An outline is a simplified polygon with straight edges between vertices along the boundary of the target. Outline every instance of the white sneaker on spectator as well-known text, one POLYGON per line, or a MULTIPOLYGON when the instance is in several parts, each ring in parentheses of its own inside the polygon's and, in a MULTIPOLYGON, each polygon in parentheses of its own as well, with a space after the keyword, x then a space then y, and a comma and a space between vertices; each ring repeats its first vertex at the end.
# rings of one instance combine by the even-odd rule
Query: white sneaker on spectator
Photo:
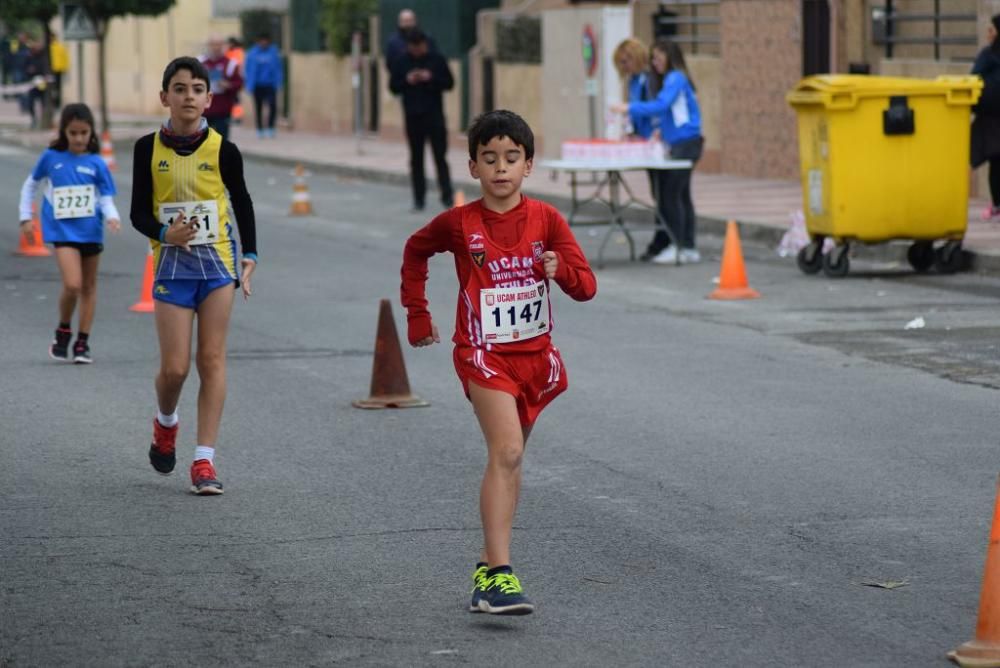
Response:
POLYGON ((698 263, 702 260, 699 251, 692 248, 680 250, 680 262, 683 264, 689 264, 698 263))
POLYGON ((675 264, 677 261, 677 251, 675 246, 669 246, 661 251, 651 259, 651 262, 659 264, 675 264))

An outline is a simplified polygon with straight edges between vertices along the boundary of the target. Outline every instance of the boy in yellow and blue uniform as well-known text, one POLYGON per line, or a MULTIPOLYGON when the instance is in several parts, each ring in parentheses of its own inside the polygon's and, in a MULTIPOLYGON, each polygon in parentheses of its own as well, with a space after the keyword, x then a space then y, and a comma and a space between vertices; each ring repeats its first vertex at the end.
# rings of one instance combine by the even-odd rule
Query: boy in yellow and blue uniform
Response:
POLYGON ((236 146, 209 128, 202 114, 211 101, 208 72, 196 58, 183 57, 173 60, 164 71, 161 103, 170 109, 170 118, 158 132, 139 138, 134 151, 131 215, 133 226, 150 238, 155 261, 153 295, 162 362, 155 382, 158 405, 149 457, 154 470, 165 475, 173 472, 178 428, 177 403, 190 366, 192 329, 197 315, 198 341, 196 359, 201 385, 199 389, 197 443, 191 471, 191 490, 198 495, 222 494, 223 488, 214 471, 215 448, 225 397, 225 342, 236 287, 241 287, 245 299, 251 294, 249 279, 257 264, 254 209, 243 176, 242 156, 236 146), (238 267, 238 250, 229 213, 231 200, 243 253, 238 267))

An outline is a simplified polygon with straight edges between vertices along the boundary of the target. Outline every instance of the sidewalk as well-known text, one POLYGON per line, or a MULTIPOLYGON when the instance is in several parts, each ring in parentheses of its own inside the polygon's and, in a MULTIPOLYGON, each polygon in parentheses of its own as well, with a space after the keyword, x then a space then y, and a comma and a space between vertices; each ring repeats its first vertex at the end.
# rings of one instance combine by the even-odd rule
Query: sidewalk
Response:
MULTIPOLYGON (((251 126, 234 126, 230 136, 247 158, 283 165, 301 164, 313 170, 408 186, 408 151, 404 142, 383 139, 376 136, 357 137, 280 130, 275 139, 259 139, 251 126)), ((722 235, 727 220, 736 220, 740 225, 742 237, 775 246, 789 226, 792 213, 803 208, 799 181, 754 179, 729 175, 695 172, 692 189, 699 220, 699 232, 722 235)), ((982 222, 979 213, 988 206, 985 199, 970 200, 968 228, 963 246, 970 255, 972 270, 1000 273, 1000 224, 982 222)), ((537 167, 525 182, 525 193, 551 202, 565 212, 569 210, 571 198, 568 174, 537 167)), ((38 147, 48 142, 49 133, 28 130, 26 117, 18 115, 8 102, 0 105, 0 141, 38 147)), ((467 147, 452 140, 447 156, 454 185, 470 199, 478 197, 479 185, 469 176, 467 147)), ((161 119, 119 115, 112 122, 112 135, 119 152, 136 138, 152 130, 161 119)), ((645 172, 625 172, 625 180, 638 198, 652 201, 645 172)), ((428 146, 426 156, 426 172, 431 190, 427 198, 436 198, 433 179, 435 173, 428 146)), ((581 185, 578 192, 581 197, 588 196, 593 189, 581 185)), ((636 220, 649 221, 650 213, 637 211, 636 220)))
MULTIPOLYGON (((312 168, 408 186, 408 149, 404 143, 368 137, 322 135, 287 131, 272 139, 258 139, 250 127, 235 127, 231 136, 246 156, 275 163, 292 165, 301 163, 312 168)), ((695 172, 692 190, 699 221, 699 232, 722 235, 727 221, 731 219, 740 223, 741 236, 776 246, 791 223, 791 214, 803 208, 801 189, 799 181, 754 179, 729 175, 695 172)), ((974 199, 969 201, 969 223, 963 246, 971 256, 973 270, 1000 272, 1000 224, 981 221, 980 213, 989 204, 986 200, 974 199)), ((569 175, 537 167, 526 180, 524 189, 527 194, 545 199, 567 213, 571 200, 569 175)), ((464 191, 468 199, 478 196, 479 184, 469 176, 467 147, 452 141, 447 156, 454 187, 464 191)), ((625 179, 634 194, 648 202, 652 200, 646 174, 642 172, 625 172, 625 179)), ((425 172, 430 180, 436 174, 427 147, 425 172)), ((594 188, 579 186, 579 196, 587 196, 594 188)), ((639 220, 649 220, 650 214, 638 211, 639 220)), ((428 199, 436 197, 436 190, 428 193, 428 199)))

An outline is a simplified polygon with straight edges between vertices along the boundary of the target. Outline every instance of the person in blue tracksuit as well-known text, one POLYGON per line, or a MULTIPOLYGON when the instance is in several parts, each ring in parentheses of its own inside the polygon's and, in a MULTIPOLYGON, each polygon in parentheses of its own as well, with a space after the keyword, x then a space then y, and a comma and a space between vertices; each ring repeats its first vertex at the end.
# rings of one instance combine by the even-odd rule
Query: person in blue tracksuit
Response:
POLYGON ((696 219, 691 192, 691 178, 693 166, 702 155, 704 140, 701 133, 701 115, 694 84, 687 70, 683 53, 677 43, 661 38, 654 43, 651 52, 650 90, 656 94, 653 99, 613 105, 612 109, 620 113, 629 113, 633 118, 650 119, 663 142, 668 146, 671 159, 692 160, 692 168, 675 170, 657 170, 656 174, 659 210, 680 245, 679 250, 671 244, 666 232, 659 231, 643 257, 657 263, 672 264, 678 261, 678 252, 680 263, 696 263, 701 259, 695 244, 695 231, 696 219))
POLYGON ((255 45, 245 54, 244 73, 244 86, 254 96, 256 125, 259 137, 274 137, 277 108, 277 94, 283 85, 283 64, 281 54, 277 46, 272 43, 268 34, 264 33, 259 36, 255 45), (268 110, 266 123, 263 116, 263 107, 266 103, 268 110))

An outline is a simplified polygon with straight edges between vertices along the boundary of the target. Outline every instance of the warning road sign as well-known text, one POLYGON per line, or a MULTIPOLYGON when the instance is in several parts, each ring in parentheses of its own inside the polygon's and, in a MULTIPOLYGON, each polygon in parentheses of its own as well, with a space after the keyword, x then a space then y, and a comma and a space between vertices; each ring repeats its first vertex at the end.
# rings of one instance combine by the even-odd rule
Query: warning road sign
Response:
POLYGON ((96 29, 92 20, 85 10, 77 4, 73 3, 62 3, 60 7, 63 24, 63 40, 90 40, 97 39, 96 29))

